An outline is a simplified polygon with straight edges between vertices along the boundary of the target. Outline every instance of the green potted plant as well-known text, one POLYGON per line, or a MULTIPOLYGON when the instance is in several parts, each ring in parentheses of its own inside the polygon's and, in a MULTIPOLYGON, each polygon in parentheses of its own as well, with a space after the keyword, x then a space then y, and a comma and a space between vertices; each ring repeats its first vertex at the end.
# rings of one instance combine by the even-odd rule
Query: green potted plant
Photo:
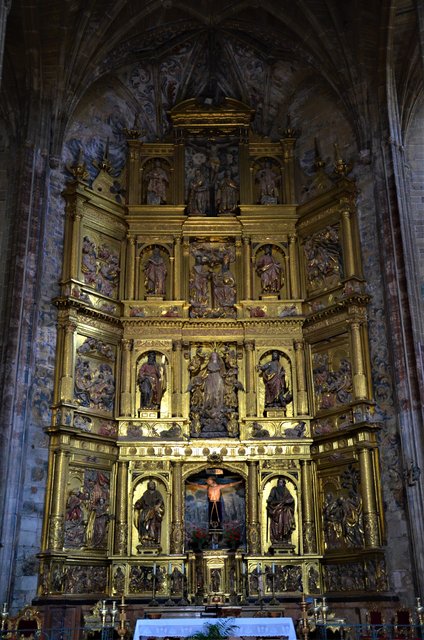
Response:
POLYGON ((203 630, 197 632, 191 636, 190 636, 188 640, 227 640, 228 637, 234 635, 235 631, 237 628, 232 619, 229 618, 224 620, 220 620, 215 623, 205 623, 203 630))

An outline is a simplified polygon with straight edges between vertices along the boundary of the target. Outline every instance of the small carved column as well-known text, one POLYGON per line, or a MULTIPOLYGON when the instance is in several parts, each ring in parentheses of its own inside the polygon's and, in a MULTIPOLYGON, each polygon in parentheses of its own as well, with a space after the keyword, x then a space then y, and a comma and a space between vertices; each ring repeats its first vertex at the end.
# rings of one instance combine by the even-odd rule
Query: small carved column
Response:
POLYGON ((353 370, 353 382, 355 397, 357 399, 362 399, 367 398, 367 386, 366 377, 364 371, 364 367, 363 352, 361 334, 361 325, 359 321, 351 321, 350 325, 351 329, 352 348, 353 370))
POLYGON ((65 498, 65 491, 68 467, 69 452, 59 448, 54 451, 53 477, 52 488, 52 500, 49 521, 49 527, 48 548, 53 551, 62 550, 64 542, 64 520, 65 498))
POLYGON ((135 268, 134 285, 134 298, 137 300, 141 299, 140 298, 141 290, 140 283, 140 267, 141 257, 139 253, 138 243, 137 239, 136 246, 135 268))
POLYGON ((355 273, 355 265, 352 235, 350 215, 350 202, 346 199, 342 199, 341 203, 342 207, 341 212, 341 219, 343 235, 344 258, 345 278, 351 278, 355 273))
POLYGON ((246 389, 246 415, 251 416, 256 415, 256 392, 255 387, 254 354, 254 341, 247 341, 244 343, 246 356, 246 373, 245 377, 246 389))
POLYGON ((311 461, 301 461, 302 512, 303 512, 303 541, 304 553, 316 553, 316 543, 315 524, 313 502, 313 488, 311 472, 311 461))
POLYGON ((248 300, 251 299, 252 294, 252 290, 251 257, 251 249, 250 238, 246 237, 243 237, 243 262, 244 280, 243 278, 244 286, 244 299, 248 300))
POLYGON ((173 343, 173 375, 174 377, 172 407, 172 416, 182 416, 182 378, 181 374, 182 358, 182 342, 176 339, 173 343))
POLYGON ((183 292, 183 298, 189 301, 190 299, 189 287, 190 273, 190 248, 188 239, 184 238, 182 245, 182 262, 183 260, 182 269, 182 275, 183 281, 185 285, 185 289, 183 292))
POLYGON ((172 473, 172 519, 171 534, 170 549, 171 553, 182 553, 183 549, 183 537, 182 514, 182 503, 183 497, 182 492, 183 488, 182 481, 182 463, 178 461, 174 461, 172 464, 173 475, 172 473))
POLYGON ((127 548, 128 526, 127 520, 128 504, 128 462, 124 461, 118 461, 117 480, 116 507, 116 520, 114 542, 114 552, 119 555, 123 556, 127 554, 127 548))
POLYGON ((127 140, 128 146, 128 205, 139 204, 141 199, 140 186, 140 151, 142 142, 132 139, 127 140))
POLYGON ((77 328, 76 322, 68 321, 63 327, 64 336, 63 345, 63 374, 60 383, 60 401, 69 403, 73 402, 74 396, 74 334, 77 328))
POLYGON ((291 137, 290 135, 296 132, 288 126, 284 133, 284 135, 290 136, 290 137, 284 137, 281 142, 283 148, 284 168, 284 187, 283 200, 285 204, 295 204, 295 189, 294 166, 294 149, 296 142, 296 137, 291 137))
POLYGON ((81 243, 80 239, 81 229, 82 213, 76 212, 73 217, 72 232, 72 238, 70 272, 70 278, 73 279, 79 280, 79 270, 80 266, 79 262, 80 258, 80 249, 81 243))
POLYGON ((120 407, 122 416, 131 416, 131 371, 130 352, 132 348, 133 342, 131 339, 122 339, 121 343, 122 351, 122 380, 121 403, 120 407))
POLYGON ((248 461, 248 537, 249 553, 260 553, 260 528, 258 518, 258 463, 255 461, 248 461))
POLYGON ((181 251, 181 238, 177 237, 174 242, 174 299, 179 300, 181 299, 181 280, 182 274, 181 251))
POLYGON ((128 300, 133 300, 135 291, 134 287, 135 285, 135 275, 134 271, 135 267, 135 237, 128 235, 127 238, 127 262, 126 289, 125 295, 128 300))
POLYGON ((306 389, 305 364, 304 351, 304 341, 295 341, 294 345, 295 349, 295 356, 297 380, 297 409, 298 415, 304 415, 308 413, 308 399, 306 389))
POLYGON ((294 234, 289 234, 289 251, 290 273, 290 284, 291 294, 292 298, 297 299, 299 298, 299 283, 297 266, 296 253, 296 240, 297 236, 294 234))
POLYGON ((380 545, 380 541, 378 517, 376 502, 373 467, 373 453, 370 448, 366 447, 359 450, 359 456, 361 483, 361 489, 365 545, 366 548, 378 548, 380 545))

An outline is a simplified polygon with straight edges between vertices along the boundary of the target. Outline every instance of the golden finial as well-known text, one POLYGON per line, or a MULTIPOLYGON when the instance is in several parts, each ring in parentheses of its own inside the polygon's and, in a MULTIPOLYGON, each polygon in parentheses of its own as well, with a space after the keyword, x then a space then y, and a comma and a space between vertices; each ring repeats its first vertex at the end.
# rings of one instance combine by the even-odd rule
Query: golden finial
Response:
POLYGON ((314 154, 315 152, 314 161, 314 167, 317 172, 325 167, 325 163, 321 157, 318 140, 315 136, 314 141, 314 154))
POLYGON ((78 153, 77 160, 71 165, 67 165, 67 169, 75 179, 77 181, 85 181, 89 176, 83 156, 83 150, 81 146, 78 153))
POLYGON ((111 164, 109 160, 109 137, 107 137, 105 148, 102 159, 99 161, 95 160, 93 161, 93 165, 98 169, 107 173, 111 173, 112 168, 111 164))
POLYGON ((352 169, 352 165, 347 163, 340 155, 339 147, 336 141, 333 146, 334 146, 334 172, 337 176, 342 177, 346 177, 352 169))
POLYGON ((288 139, 286 138, 293 139, 299 137, 300 133, 300 131, 291 126, 291 118, 290 114, 287 114, 286 127, 281 131, 282 139, 288 139))
POLYGON ((123 131, 126 136, 128 140, 138 140, 141 136, 145 135, 145 131, 139 127, 139 114, 137 111, 135 114, 133 126, 132 127, 124 128, 123 131))

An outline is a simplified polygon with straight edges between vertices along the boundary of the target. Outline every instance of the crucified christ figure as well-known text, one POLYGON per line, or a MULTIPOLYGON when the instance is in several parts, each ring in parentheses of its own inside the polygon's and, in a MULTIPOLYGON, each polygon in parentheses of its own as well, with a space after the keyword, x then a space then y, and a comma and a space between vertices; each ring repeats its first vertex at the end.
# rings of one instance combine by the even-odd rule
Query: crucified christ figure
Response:
POLYGON ((222 529, 222 492, 226 490, 242 483, 242 480, 224 484, 219 484, 214 477, 211 476, 206 479, 206 485, 192 482, 188 482, 187 486, 194 489, 207 490, 208 508, 208 514, 209 530, 222 529))

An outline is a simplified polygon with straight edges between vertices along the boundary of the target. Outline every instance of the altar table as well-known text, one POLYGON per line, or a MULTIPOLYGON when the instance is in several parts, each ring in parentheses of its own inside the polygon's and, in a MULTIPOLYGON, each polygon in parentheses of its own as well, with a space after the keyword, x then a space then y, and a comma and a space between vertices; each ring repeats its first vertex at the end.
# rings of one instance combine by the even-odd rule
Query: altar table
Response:
MULTIPOLYGON (((158 619, 149 619, 137 620, 133 640, 142 640, 149 637, 165 638, 166 637, 177 637, 182 638, 190 636, 199 631, 203 631, 206 624, 216 624, 219 618, 162 618, 158 619)), ((265 637, 280 637, 284 636, 291 640, 296 640, 296 636, 292 618, 221 618, 226 622, 230 622, 235 627, 230 637, 256 637, 260 638, 265 637)))

